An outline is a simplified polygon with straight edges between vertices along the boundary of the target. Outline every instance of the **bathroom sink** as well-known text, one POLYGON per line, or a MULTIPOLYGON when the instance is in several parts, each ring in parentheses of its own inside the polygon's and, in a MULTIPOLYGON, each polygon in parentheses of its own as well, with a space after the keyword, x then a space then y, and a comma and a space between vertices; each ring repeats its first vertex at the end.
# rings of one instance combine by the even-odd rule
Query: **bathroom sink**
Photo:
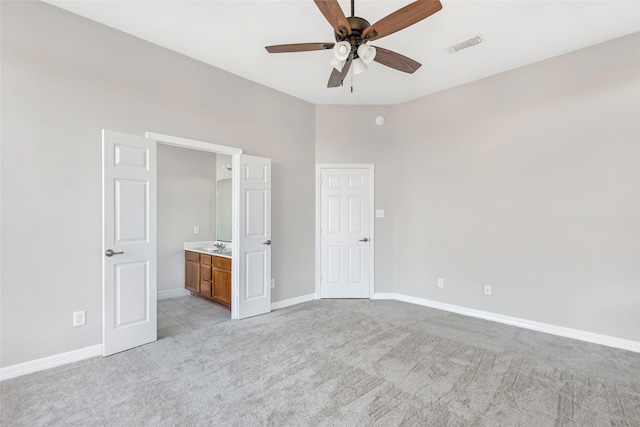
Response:
POLYGON ((200 248, 196 249, 196 250, 213 254, 221 255, 226 256, 231 256, 231 250, 227 249, 221 249, 223 250, 213 247, 203 247, 205 248, 200 248))

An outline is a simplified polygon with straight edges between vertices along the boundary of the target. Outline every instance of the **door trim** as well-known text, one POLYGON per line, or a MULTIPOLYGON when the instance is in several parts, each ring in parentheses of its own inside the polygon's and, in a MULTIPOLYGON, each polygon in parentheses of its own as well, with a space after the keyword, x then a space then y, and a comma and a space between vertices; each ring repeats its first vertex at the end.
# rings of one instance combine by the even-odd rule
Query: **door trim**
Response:
POLYGON ((320 299, 321 293, 320 287, 321 285, 321 261, 320 257, 321 253, 321 235, 320 231, 321 225, 321 188, 320 183, 322 170, 329 169, 364 169, 369 171, 370 185, 370 210, 369 214, 370 228, 370 239, 372 243, 370 247, 370 252, 369 275, 370 279, 369 294, 369 299, 373 299, 375 291, 375 201, 374 197, 375 191, 375 183, 374 179, 375 173, 374 169, 374 164, 356 163, 316 163, 316 180, 315 184, 316 192, 316 219, 315 232, 316 236, 315 243, 315 299, 320 299))
MULTIPOLYGON (((154 139, 160 144, 168 145, 228 155, 232 156, 232 245, 232 254, 239 254, 239 189, 240 177, 239 173, 240 161, 240 154, 243 154, 242 149, 233 147, 162 134, 153 132, 146 132, 146 137, 154 139)), ((236 298, 239 293, 240 285, 239 281, 240 277, 239 263, 235 259, 232 263, 232 298, 236 298)), ((231 304, 231 319, 238 319, 239 316, 237 304, 231 304)))

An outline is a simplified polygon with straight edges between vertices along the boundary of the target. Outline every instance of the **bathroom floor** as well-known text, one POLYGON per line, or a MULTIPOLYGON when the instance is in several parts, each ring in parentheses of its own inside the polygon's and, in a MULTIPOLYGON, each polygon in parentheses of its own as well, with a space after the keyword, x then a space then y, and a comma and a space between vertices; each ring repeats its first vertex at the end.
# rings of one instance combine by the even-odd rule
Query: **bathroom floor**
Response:
POLYGON ((225 321, 230 320, 230 311, 224 308, 194 296, 176 297, 157 301, 157 315, 158 339, 179 334, 225 321))

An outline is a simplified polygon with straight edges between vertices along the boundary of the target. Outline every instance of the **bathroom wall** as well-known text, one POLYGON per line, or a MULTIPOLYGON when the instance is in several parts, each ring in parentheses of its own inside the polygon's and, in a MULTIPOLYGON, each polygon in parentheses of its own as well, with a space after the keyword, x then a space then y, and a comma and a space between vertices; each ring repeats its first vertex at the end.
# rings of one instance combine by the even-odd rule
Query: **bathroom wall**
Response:
POLYGON ((232 178, 232 171, 228 170, 225 166, 232 164, 232 158, 230 155, 218 154, 216 156, 216 180, 227 179, 232 178))
POLYGON ((158 144, 157 163, 158 188, 157 193, 157 261, 157 285, 160 292, 184 287, 184 254, 183 245, 185 241, 216 240, 216 154, 214 153, 158 144), (194 233, 194 226, 199 226, 199 234, 194 233))

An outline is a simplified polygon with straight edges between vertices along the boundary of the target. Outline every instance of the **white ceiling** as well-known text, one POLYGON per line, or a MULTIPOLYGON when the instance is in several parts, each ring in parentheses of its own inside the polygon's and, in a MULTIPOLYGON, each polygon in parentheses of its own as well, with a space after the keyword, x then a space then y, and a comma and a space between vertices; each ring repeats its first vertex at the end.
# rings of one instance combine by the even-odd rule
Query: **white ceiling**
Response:
MULTIPOLYGON (((407 29, 370 43, 398 52, 423 64, 413 75, 403 73, 373 62, 365 73, 354 76, 354 93, 350 93, 349 85, 330 89, 326 87, 331 70, 329 63, 333 53, 329 50, 299 53, 268 54, 263 46, 277 44, 335 41, 332 29, 312 0, 202 1, 105 1, 85 0, 63 1, 54 0, 49 3, 259 83, 315 104, 379 105, 399 103, 628 34, 640 31, 640 1, 579 1, 513 0, 475 1, 441 0, 444 9, 407 29), (480 33, 486 42, 450 55, 444 48, 458 39, 480 33)), ((355 14, 373 23, 411 1, 355 0, 355 14)), ((350 1, 339 1, 346 15, 350 16, 350 1)))

